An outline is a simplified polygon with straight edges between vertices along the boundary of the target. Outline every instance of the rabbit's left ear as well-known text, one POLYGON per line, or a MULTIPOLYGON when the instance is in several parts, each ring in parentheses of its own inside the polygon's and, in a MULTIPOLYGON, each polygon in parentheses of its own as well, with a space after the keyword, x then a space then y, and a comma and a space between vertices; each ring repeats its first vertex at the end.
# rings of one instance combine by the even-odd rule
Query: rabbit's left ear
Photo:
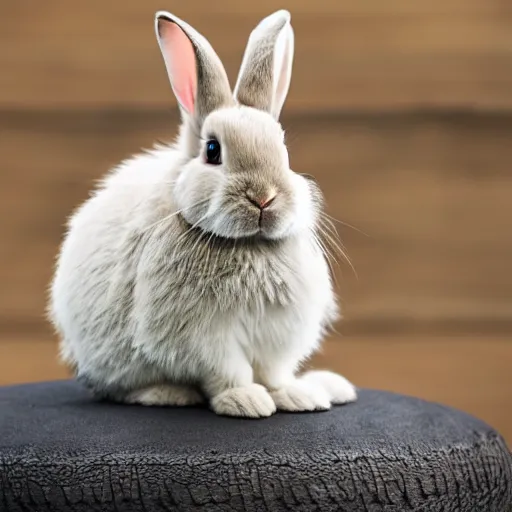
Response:
POLYGON ((157 37, 172 87, 181 109, 189 116, 200 123, 209 114, 215 110, 234 103, 226 72, 219 58, 206 38, 185 22, 173 14, 163 11, 158 11, 155 17, 155 28, 157 37))
POLYGON ((294 51, 294 34, 290 22, 291 17, 289 12, 285 10, 280 10, 263 19, 253 31, 250 36, 244 55, 238 79, 234 91, 235 99, 241 104, 269 112, 278 119, 289 89, 291 77, 294 51))

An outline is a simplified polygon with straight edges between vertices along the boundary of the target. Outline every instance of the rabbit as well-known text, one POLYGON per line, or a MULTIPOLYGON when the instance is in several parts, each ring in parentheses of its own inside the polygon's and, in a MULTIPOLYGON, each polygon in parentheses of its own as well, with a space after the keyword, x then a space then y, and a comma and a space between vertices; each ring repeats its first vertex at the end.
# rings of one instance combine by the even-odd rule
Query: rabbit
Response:
POLYGON ((328 262, 321 247, 319 229, 323 200, 315 180, 292 172, 279 116, 290 86, 294 46, 290 12, 280 9, 262 20, 250 35, 235 88, 231 90, 224 67, 208 41, 187 23, 165 10, 155 13, 155 31, 172 90, 176 96, 182 123, 174 144, 157 146, 123 161, 105 177, 86 201, 68 219, 49 291, 48 315, 60 338, 60 358, 74 369, 77 380, 102 400, 151 406, 189 406, 205 403, 218 415, 261 419, 280 411, 323 411, 357 399, 356 387, 342 376, 326 371, 299 372, 302 364, 318 349, 326 331, 338 317, 338 306, 328 262))

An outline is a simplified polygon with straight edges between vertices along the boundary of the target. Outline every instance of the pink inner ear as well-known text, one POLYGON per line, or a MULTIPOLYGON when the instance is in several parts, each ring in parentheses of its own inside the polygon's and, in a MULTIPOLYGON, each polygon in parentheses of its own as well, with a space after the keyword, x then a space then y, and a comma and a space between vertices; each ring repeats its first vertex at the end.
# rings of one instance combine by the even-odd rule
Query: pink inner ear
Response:
POLYGON ((194 105, 196 97, 197 85, 196 59, 194 49, 189 39, 180 27, 174 23, 160 18, 158 26, 162 49, 172 87, 177 98, 182 107, 190 114, 194 114, 194 105))

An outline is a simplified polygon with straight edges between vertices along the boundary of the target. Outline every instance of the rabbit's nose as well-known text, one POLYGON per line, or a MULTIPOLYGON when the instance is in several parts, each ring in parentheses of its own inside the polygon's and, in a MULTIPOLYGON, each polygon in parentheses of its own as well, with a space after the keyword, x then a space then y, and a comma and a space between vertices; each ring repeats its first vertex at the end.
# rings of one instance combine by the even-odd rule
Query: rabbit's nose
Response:
POLYGON ((249 201, 261 210, 262 210, 270 206, 275 199, 277 194, 276 193, 256 194, 250 189, 246 191, 246 196, 249 201))

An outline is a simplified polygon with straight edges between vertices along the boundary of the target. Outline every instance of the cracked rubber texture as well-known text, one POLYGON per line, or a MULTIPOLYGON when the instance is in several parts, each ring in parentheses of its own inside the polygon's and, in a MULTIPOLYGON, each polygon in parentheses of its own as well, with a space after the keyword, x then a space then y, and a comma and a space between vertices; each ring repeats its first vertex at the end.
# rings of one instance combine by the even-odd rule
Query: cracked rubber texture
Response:
POLYGON ((326 511, 384 511, 509 512, 512 501, 512 458, 502 438, 484 423, 458 411, 416 399, 378 391, 361 390, 358 403, 333 408, 330 412, 302 414, 278 414, 266 420, 248 420, 218 417, 208 410, 199 408, 155 408, 94 402, 77 383, 67 381, 0 388, 0 511, 25 511, 142 511, 149 512, 172 511, 284 511, 303 512, 326 511))

